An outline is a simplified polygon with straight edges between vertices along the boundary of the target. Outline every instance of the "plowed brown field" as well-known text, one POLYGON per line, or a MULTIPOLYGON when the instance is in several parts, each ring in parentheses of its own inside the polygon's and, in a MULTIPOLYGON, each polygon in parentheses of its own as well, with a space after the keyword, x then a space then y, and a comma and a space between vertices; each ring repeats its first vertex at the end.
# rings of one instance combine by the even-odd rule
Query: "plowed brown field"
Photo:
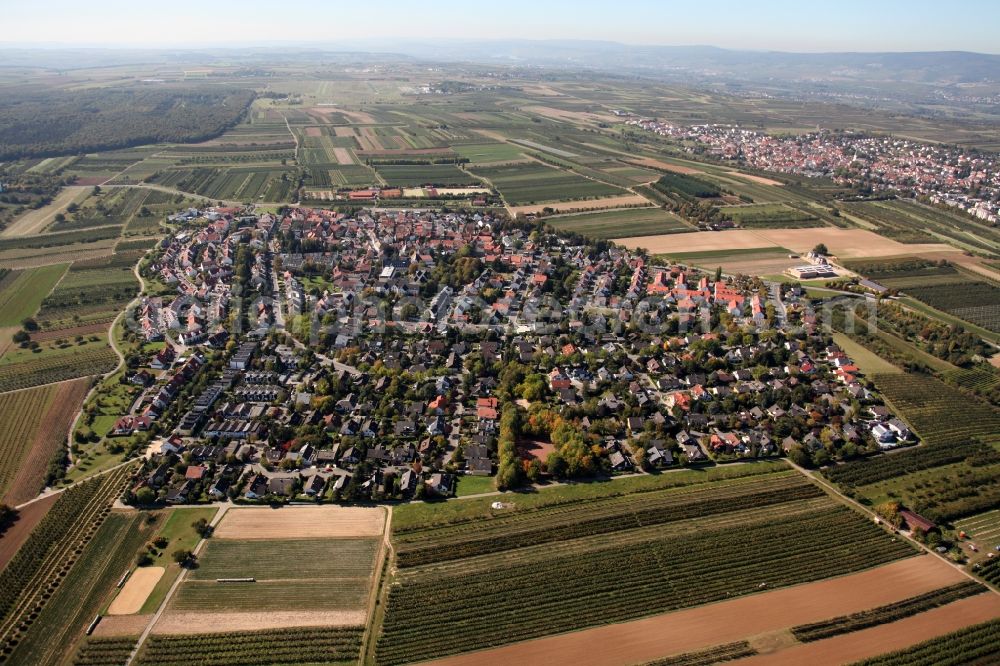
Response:
POLYGON ((925 555, 910 558, 855 574, 763 593, 638 620, 528 641, 499 648, 445 658, 431 662, 437 666, 501 666, 507 664, 531 664, 609 666, 625 666, 741 640, 805 623, 823 620, 894 602, 967 579, 958 570, 935 557, 925 555))
POLYGON ((961 600, 896 622, 885 624, 811 643, 794 645, 770 654, 763 654, 736 661, 731 663, 749 666, 798 666, 804 664, 811 666, 833 666, 854 662, 908 647, 926 640, 959 630, 965 627, 1000 617, 1000 595, 989 592, 961 600))

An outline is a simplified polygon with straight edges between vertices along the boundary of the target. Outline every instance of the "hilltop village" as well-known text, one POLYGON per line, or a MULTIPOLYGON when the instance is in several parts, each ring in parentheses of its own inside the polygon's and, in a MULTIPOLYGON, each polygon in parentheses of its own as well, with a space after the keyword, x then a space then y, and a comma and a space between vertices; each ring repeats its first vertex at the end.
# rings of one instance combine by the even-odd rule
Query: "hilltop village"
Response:
POLYGON ((531 224, 457 213, 366 212, 350 215, 327 210, 292 208, 275 215, 216 207, 175 216, 175 229, 142 265, 149 295, 130 314, 130 335, 143 351, 130 355, 123 382, 140 388, 127 414, 116 421, 111 435, 145 456, 126 498, 133 503, 382 499, 450 496, 462 476, 494 476, 501 489, 550 479, 638 473, 701 463, 788 455, 801 464, 821 464, 916 441, 905 425, 890 412, 850 358, 821 329, 798 288, 765 283, 757 278, 711 274, 531 224))

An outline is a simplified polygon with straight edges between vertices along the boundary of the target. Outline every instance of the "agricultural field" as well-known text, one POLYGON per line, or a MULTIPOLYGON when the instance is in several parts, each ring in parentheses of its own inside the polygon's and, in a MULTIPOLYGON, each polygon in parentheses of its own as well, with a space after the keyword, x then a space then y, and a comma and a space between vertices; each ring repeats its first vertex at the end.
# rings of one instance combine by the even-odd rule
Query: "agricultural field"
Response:
POLYGON ((927 286, 946 284, 961 284, 969 281, 968 277, 960 272, 952 265, 946 262, 928 260, 917 257, 894 257, 875 261, 867 260, 852 260, 842 262, 845 267, 891 289, 900 289, 905 290, 910 287, 927 286))
POLYGON ((808 228, 825 226, 823 222, 816 216, 806 212, 792 208, 783 204, 755 204, 752 205, 722 206, 717 209, 725 216, 735 221, 742 228, 808 228))
POLYGON ((472 167, 471 171, 474 175, 482 177, 499 191, 509 206, 526 204, 572 201, 576 201, 625 194, 620 188, 583 177, 573 173, 539 163, 530 163, 504 166, 482 167, 472 167))
POLYGON ((131 471, 126 465, 112 473, 71 488, 63 493, 0 574, 0 651, 24 655, 24 663, 49 663, 53 650, 70 649, 71 643, 46 641, 52 631, 82 631, 100 608, 100 589, 109 576, 112 587, 128 565, 142 537, 140 532, 122 522, 130 519, 118 516, 107 529, 102 529, 111 514, 111 504, 123 491, 131 471), (125 535, 139 534, 139 542, 128 551, 124 562, 118 559, 119 546, 125 535))
POLYGON ((523 152, 517 146, 505 143, 490 143, 486 144, 475 144, 455 145, 454 150, 460 156, 469 160, 473 164, 506 163, 524 160, 523 152))
POLYGON ((405 663, 542 636, 715 601, 757 591, 765 578, 769 589, 847 573, 907 556, 913 551, 849 510, 837 505, 809 482, 786 471, 741 478, 662 489, 644 488, 639 496, 622 495, 579 502, 567 501, 524 512, 515 507, 486 521, 472 519, 394 528, 398 572, 388 588, 385 619, 375 652, 377 664, 405 663), (620 575, 609 575, 608 562, 616 562, 620 575), (695 561, 687 556, 692 552, 704 554, 695 561), (425 612, 431 601, 439 612, 425 612), (571 578, 563 574, 568 568, 575 572, 571 578), (730 528, 741 525, 738 535, 730 528))
POLYGON ((852 666, 920 666, 944 663, 986 664, 993 663, 1000 658, 1000 619, 995 619, 990 621, 963 629, 943 636, 920 643, 912 647, 858 662, 852 666))
POLYGON ((476 185, 481 184, 479 180, 454 164, 429 164, 427 165, 378 165, 374 167, 375 171, 386 184, 393 187, 442 186, 453 186, 476 185))
POLYGON ((384 517, 383 509, 348 509, 337 507, 305 507, 298 509, 233 509, 223 518, 214 535, 199 554, 199 566, 190 572, 170 599, 163 620, 167 631, 158 624, 153 629, 158 633, 177 633, 169 628, 178 618, 184 618, 202 632, 242 629, 246 622, 267 613, 291 615, 304 625, 343 625, 363 622, 374 579, 374 570, 382 543, 380 537, 370 533, 375 525, 381 528, 384 517), (278 514, 273 524, 261 519, 263 512, 278 514))
POLYGON ((545 218, 546 223, 559 230, 573 232, 596 239, 607 239, 625 234, 636 236, 647 234, 660 234, 689 231, 693 228, 676 215, 658 208, 631 208, 551 217, 545 218))
POLYGON ((164 571, 136 613, 147 615, 158 610, 168 591, 183 570, 179 564, 173 561, 171 553, 177 550, 194 550, 201 538, 193 526, 195 522, 201 519, 211 522, 219 510, 213 506, 203 508, 178 508, 156 516, 157 531, 154 537, 166 539, 167 547, 149 553, 151 557, 150 568, 164 571))
POLYGON ((120 251, 108 258, 74 262, 53 291, 44 300, 36 317, 44 329, 58 329, 90 323, 105 323, 113 320, 137 294, 140 287, 132 269, 144 253, 140 250, 120 251))
POLYGON ((969 550, 967 554, 973 562, 984 560, 990 552, 996 553, 996 548, 1000 543, 1000 509, 993 510, 970 516, 954 522, 955 532, 965 532, 969 541, 975 544, 980 551, 979 555, 969 550))
POLYGON ((915 298, 935 308, 997 333, 1000 333, 1000 288, 989 282, 964 282, 960 287, 952 285, 932 285, 906 288, 906 292, 915 298))
POLYGON ((969 581, 957 584, 905 599, 901 601, 849 615, 837 617, 820 622, 801 625, 792 628, 791 632, 799 642, 811 642, 891 622, 918 614, 931 609, 946 605, 954 601, 986 592, 987 588, 981 584, 969 581))
POLYGON ((59 448, 65 445, 65 437, 77 409, 90 385, 86 378, 66 382, 0 394, 0 496, 6 504, 16 505, 34 498, 44 486, 49 465, 59 448))
POLYGON ((954 210, 945 210, 908 200, 881 201, 840 204, 847 213, 875 225, 879 234, 904 243, 923 243, 935 241, 942 241, 964 250, 997 256, 1000 236, 996 229, 983 222, 954 210))
POLYGON ((280 167, 260 167, 241 166, 237 167, 212 167, 174 168, 160 172, 147 181, 160 185, 207 197, 212 200, 247 202, 283 202, 288 200, 296 186, 297 176, 293 170, 280 167))
POLYGON ((64 187, 48 205, 28 211, 12 220, 0 235, 4 237, 33 235, 41 232, 48 227, 59 214, 64 213, 71 204, 78 204, 88 196, 89 189, 81 187, 64 187))
POLYGON ((132 565, 137 552, 154 531, 142 514, 133 511, 125 513, 112 512, 98 529, 69 572, 42 611, 26 636, 20 641, 12 654, 12 661, 55 666, 62 663, 73 650, 74 641, 82 637, 87 626, 108 602, 124 572, 132 565))
POLYGON ((896 256, 916 252, 935 252, 950 251, 949 246, 937 243, 912 246, 887 239, 867 230, 823 227, 811 229, 741 229, 716 232, 706 231, 669 235, 632 238, 624 237, 615 240, 628 248, 643 247, 652 253, 717 251, 722 250, 741 250, 770 247, 786 248, 798 254, 809 252, 817 243, 823 242, 839 260, 846 259, 896 256))
MULTIPOLYGON (((913 557, 844 576, 742 596, 711 604, 588 629, 529 640, 500 647, 433 660, 436 666, 473 666, 518 663, 534 660, 556 663, 582 663, 604 666, 627 664, 690 666, 718 663, 720 653, 731 651, 753 654, 760 650, 764 659, 775 659, 784 649, 823 648, 824 642, 798 643, 790 631, 795 626, 846 617, 879 608, 887 609, 915 596, 922 596, 969 580, 953 568, 935 557, 913 557)), ((885 650, 877 644, 866 647, 858 656, 873 655, 885 650)), ((869 629, 876 632, 896 629, 895 623, 869 629)), ((931 609, 931 613, 951 611, 954 605, 931 609)), ((848 641, 864 634, 855 632, 841 637, 848 641)), ((779 663, 811 663, 807 661, 787 661, 782 654, 779 663)), ((893 644, 906 644, 907 634, 893 644)), ((910 617, 919 621, 926 613, 910 617)), ((820 663, 829 663, 831 652, 820 663)), ((984 595, 978 595, 973 599, 979 603, 984 595)), ((951 629, 943 628, 936 633, 945 633, 951 629)))
POLYGON ((104 638, 91 637, 86 639, 79 648, 72 662, 73 666, 120 666, 128 660, 136 644, 136 638, 120 638, 116 637, 104 638))
POLYGON ((78 342, 59 339, 43 343, 34 349, 11 348, 0 360, 0 392, 13 391, 76 378, 103 374, 113 369, 118 363, 117 355, 104 339, 92 335, 78 342))
POLYGON ((256 631, 169 636, 152 635, 144 646, 136 663, 140 666, 186 666, 193 663, 205 663, 217 666, 250 666, 276 664, 354 663, 360 656, 363 627, 315 628, 293 628, 256 631))
POLYGON ((0 327, 19 326, 24 319, 34 315, 42 303, 62 277, 66 270, 66 264, 56 264, 38 268, 19 271, 11 271, 0 277, 0 327))

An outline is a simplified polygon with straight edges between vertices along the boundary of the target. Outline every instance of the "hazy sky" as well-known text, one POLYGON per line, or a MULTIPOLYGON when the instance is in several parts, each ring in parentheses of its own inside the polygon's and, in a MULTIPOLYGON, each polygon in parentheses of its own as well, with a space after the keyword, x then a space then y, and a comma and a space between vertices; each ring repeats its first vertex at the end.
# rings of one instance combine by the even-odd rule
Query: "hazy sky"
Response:
POLYGON ((821 2, 810 0, 722 0, 701 2, 561 0, 415 1, 383 0, 379 2, 282 0, 175 0, 153 3, 119 0, 0 0, 0 43, 156 46, 202 46, 275 42, 309 42, 334 48, 347 39, 392 39, 401 37, 483 39, 600 39, 638 44, 715 45, 729 48, 798 51, 869 51, 964 50, 1000 53, 1000 2, 994 0, 841 0, 821 2))

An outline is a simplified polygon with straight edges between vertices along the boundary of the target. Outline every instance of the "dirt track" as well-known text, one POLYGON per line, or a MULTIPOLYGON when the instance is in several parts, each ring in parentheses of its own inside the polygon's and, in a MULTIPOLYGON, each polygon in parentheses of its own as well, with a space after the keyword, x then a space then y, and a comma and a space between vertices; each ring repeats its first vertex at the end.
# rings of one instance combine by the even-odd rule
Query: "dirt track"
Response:
POLYGON ((228 539, 286 539, 303 538, 378 537, 382 536, 385 520, 385 511, 380 508, 325 506, 297 506, 278 509, 264 508, 234 508, 227 513, 215 532, 215 538, 228 539))
POLYGON ((811 666, 833 666, 852 662, 909 647, 919 642, 995 618, 1000 616, 1000 596, 993 593, 984 593, 895 622, 807 644, 797 644, 770 654, 763 654, 733 662, 740 665, 798 666, 805 663, 811 666))
POLYGON ((439 666, 502 666, 508 664, 587 664, 591 666, 624 666, 740 640, 804 623, 822 620, 886 604, 966 580, 960 572, 939 559, 924 554, 855 574, 763 593, 638 620, 534 640, 486 651, 465 654, 429 662, 439 666))

